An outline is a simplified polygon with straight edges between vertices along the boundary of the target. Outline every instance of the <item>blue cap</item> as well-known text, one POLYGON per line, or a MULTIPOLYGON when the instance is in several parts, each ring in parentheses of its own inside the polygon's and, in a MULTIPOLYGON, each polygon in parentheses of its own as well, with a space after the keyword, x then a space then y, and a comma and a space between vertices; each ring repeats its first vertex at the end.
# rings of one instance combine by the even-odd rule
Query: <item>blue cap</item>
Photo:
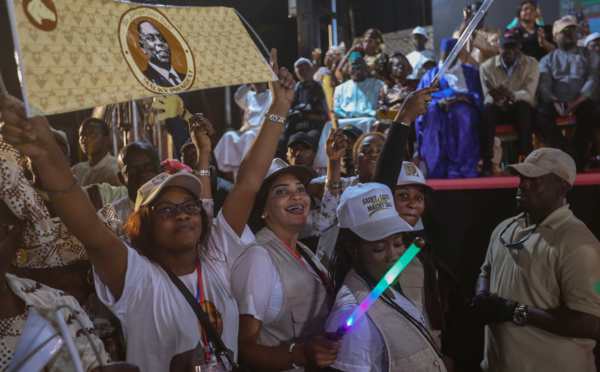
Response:
POLYGON ((446 38, 444 39, 443 39, 440 51, 445 52, 450 52, 454 47, 457 44, 458 40, 454 38, 446 38))

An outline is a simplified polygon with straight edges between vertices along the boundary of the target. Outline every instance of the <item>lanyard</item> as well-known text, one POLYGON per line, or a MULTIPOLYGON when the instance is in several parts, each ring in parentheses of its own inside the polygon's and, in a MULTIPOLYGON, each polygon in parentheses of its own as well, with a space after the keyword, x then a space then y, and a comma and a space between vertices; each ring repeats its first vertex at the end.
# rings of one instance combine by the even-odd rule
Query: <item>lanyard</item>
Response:
MULTIPOLYGON (((204 301, 203 300, 203 292, 202 277, 201 264, 199 258, 197 258, 197 274, 198 278, 197 287, 196 300, 199 304, 201 308, 205 308, 203 306, 204 301)), ((204 348, 206 359, 209 360, 210 358, 210 348, 206 333, 201 325, 200 321, 198 321, 198 325, 199 329, 202 334, 204 343, 204 348)))
MULTIPOLYGON (((315 266, 312 270, 308 267, 300 257, 284 242, 280 239, 281 242, 288 250, 306 269, 310 273, 320 282, 325 289, 328 296, 331 299, 332 294, 334 300, 335 296, 333 294, 333 285, 324 273, 315 266)), ((311 258, 307 258, 308 261, 311 258)))

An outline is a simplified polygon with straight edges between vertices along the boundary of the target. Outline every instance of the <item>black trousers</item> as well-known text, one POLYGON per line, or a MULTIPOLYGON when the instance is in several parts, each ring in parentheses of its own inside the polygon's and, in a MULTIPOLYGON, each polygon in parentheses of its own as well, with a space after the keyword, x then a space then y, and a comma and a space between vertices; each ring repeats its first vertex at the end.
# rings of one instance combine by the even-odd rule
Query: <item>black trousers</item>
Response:
POLYGON ((532 139, 532 131, 533 107, 528 103, 524 101, 516 101, 506 111, 494 104, 486 104, 482 109, 481 132, 481 148, 482 158, 489 161, 493 156, 493 142, 496 126, 509 123, 515 124, 518 132, 518 150, 520 155, 527 155, 533 150, 532 139))
POLYGON ((584 170, 582 169, 587 163, 587 155, 589 146, 591 142, 598 116, 598 101, 591 99, 587 99, 580 104, 575 112, 576 120, 576 128, 574 137, 571 143, 562 135, 561 130, 556 124, 556 120, 558 116, 552 104, 542 104, 538 107, 537 114, 537 127, 547 140, 550 146, 560 149, 570 154, 574 159, 579 170, 584 170))

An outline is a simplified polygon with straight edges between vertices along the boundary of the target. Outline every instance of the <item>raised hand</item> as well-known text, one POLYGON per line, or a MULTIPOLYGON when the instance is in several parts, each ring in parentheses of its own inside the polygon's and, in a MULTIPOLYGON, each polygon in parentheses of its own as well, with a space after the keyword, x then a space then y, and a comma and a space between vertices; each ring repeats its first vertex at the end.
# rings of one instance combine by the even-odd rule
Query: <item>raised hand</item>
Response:
POLYGON ((273 101, 272 106, 281 105, 290 106, 293 99, 296 81, 294 80, 293 75, 287 69, 283 67, 280 69, 278 65, 277 56, 277 51, 274 47, 271 51, 271 58, 270 63, 271 67, 278 77, 279 81, 269 82, 269 88, 273 96, 273 101))
POLYGON ((403 104, 394 121, 409 124, 420 116, 426 113, 427 110, 432 99, 431 93, 438 91, 438 87, 427 87, 413 92, 407 96, 403 104))
POLYGON ((189 124, 190 136, 194 144, 198 150, 202 152, 205 151, 210 153, 211 149, 211 141, 210 137, 214 131, 212 124, 209 119, 205 118, 202 113, 193 115, 190 119, 189 124))
POLYGON ((4 140, 11 145, 24 155, 34 159, 46 156, 50 151, 60 151, 51 130, 48 122, 45 117, 38 116, 31 118, 27 118, 25 107, 23 102, 7 94, 0 94, 0 107, 2 107, 2 120, 4 123, 1 128, 1 133, 4 140))
POLYGON ((335 130, 331 128, 327 139, 325 145, 326 154, 328 158, 331 162, 340 162, 342 157, 345 153, 348 147, 348 143, 342 129, 335 130))

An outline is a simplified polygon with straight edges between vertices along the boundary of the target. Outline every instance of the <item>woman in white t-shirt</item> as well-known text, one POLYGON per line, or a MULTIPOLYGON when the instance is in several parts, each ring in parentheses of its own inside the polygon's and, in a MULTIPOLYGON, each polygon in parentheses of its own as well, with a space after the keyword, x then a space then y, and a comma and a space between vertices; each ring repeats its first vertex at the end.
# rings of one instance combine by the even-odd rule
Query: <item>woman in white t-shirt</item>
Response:
MULTIPOLYGON (((183 281, 211 317, 227 347, 235 351, 238 325, 237 309, 230 288, 229 277, 231 268, 238 255, 253 242, 253 237, 246 225, 256 194, 261 186, 283 129, 281 125, 292 101, 295 82, 292 75, 285 69, 278 70, 276 50, 272 51, 272 66, 278 73, 279 81, 270 84, 273 100, 258 136, 241 165, 236 182, 213 226, 201 207, 200 199, 210 199, 210 181, 207 154, 210 150, 210 123, 200 119, 191 129, 198 154, 198 178, 187 173, 158 175, 139 189, 134 214, 130 217, 129 232, 133 247, 129 247, 101 223, 86 195, 78 185, 55 141, 45 117, 27 118, 23 103, 9 96, 0 96, 4 125, 1 131, 5 140, 31 159, 51 197, 51 201, 58 215, 69 229, 83 244, 94 267, 98 294, 122 322, 127 344, 127 361, 140 366, 141 371, 168 371, 172 362, 194 366, 204 361, 182 361, 174 356, 188 352, 207 342, 191 307, 160 266, 168 268, 183 281)), ((201 351, 199 360, 206 354, 201 351)))
MULTIPOLYGON (((403 243, 403 235, 413 228, 399 216, 394 207, 393 196, 389 188, 382 184, 373 182, 349 187, 343 194, 337 211, 340 230, 332 263, 331 275, 338 290, 336 300, 326 326, 327 331, 334 332, 345 325, 349 317, 407 249, 403 243)), ((387 371, 446 371, 435 342, 427 332, 421 312, 404 296, 397 279, 392 284, 371 306, 362 317, 358 318, 343 337, 339 354, 331 369, 343 371, 374 372, 387 371)))
MULTIPOLYGON (((251 226, 256 233, 257 244, 244 252, 235 264, 232 274, 232 289, 238 303, 240 318, 239 347, 240 356, 253 370, 262 371, 266 370, 279 371, 302 368, 306 365, 322 368, 333 364, 340 344, 327 340, 323 335, 325 322, 334 298, 333 288, 326 274, 326 270, 307 247, 296 240, 308 217, 311 201, 305 189, 315 173, 305 166, 290 166, 281 159, 275 159, 257 196, 250 222, 251 226)), ((327 188, 325 194, 331 197, 323 199, 323 204, 334 203, 333 209, 323 214, 333 214, 341 192, 340 161, 347 145, 341 130, 332 130, 326 143, 329 160, 327 188)))

